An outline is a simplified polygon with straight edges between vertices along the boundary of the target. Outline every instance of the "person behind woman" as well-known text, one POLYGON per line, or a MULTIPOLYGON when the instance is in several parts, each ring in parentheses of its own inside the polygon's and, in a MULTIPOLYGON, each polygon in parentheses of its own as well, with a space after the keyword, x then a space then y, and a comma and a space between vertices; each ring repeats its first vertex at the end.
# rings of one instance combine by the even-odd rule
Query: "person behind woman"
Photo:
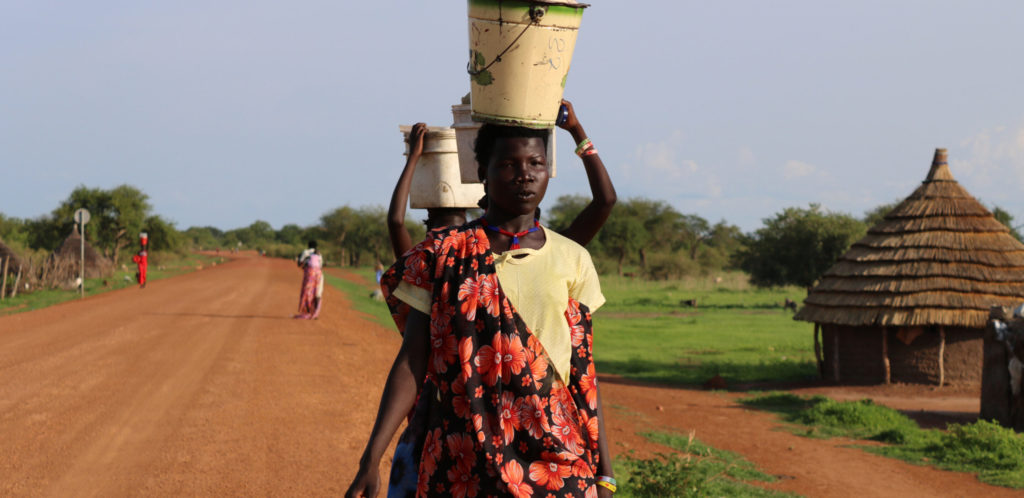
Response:
MULTIPOLYGON (((379 461, 406 413, 411 417, 395 451, 388 496, 560 496, 609 497, 615 489, 592 353, 591 313, 605 302, 591 258, 579 244, 540 225, 534 215, 547 189, 546 131, 486 124, 480 129, 475 148, 488 204, 483 217, 460 227, 430 232, 427 239, 405 254, 384 276, 382 288, 404 340, 389 373, 374 426, 347 497, 374 497, 379 489, 379 461)), ((596 160, 596 151, 577 123, 572 130, 585 161, 596 160)))
MULTIPOLYGON (((422 155, 427 126, 423 122, 414 124, 408 136, 409 151, 405 166, 394 189, 389 208, 387 221, 389 236, 396 260, 413 246, 409 232, 405 226, 405 216, 407 201, 416 167, 422 155)), ((449 226, 459 226, 466 223, 466 208, 429 208, 426 223, 427 231, 449 226)))
MULTIPOLYGON (((615 190, 600 157, 595 154, 581 155, 593 198, 562 234, 584 247, 590 242, 608 218, 616 201, 615 190)), ((412 240, 405 226, 406 203, 408 198, 415 169, 423 150, 423 138, 426 132, 426 124, 416 122, 408 136, 409 152, 405 166, 394 189, 388 213, 388 230, 395 258, 399 258, 412 247, 412 240)), ((449 226, 460 226, 466 223, 466 210, 455 208, 428 209, 427 229, 431 230, 449 226)), ((568 118, 559 126, 571 133, 577 145, 587 138, 570 102, 563 99, 562 104, 568 109, 568 118)))
POLYGON ((321 306, 323 290, 323 275, 322 271, 323 261, 322 256, 318 250, 316 240, 310 240, 307 248, 298 259, 298 266, 304 269, 303 281, 300 293, 300 299, 298 313, 293 317, 299 319, 314 319, 318 318, 321 306))

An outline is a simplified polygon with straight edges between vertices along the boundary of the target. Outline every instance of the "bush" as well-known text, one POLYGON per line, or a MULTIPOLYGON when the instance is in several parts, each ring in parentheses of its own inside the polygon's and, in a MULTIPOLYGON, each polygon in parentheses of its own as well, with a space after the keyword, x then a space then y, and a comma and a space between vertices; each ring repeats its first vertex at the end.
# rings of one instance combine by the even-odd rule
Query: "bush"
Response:
POLYGON ((915 422, 896 410, 877 405, 869 400, 841 402, 818 396, 806 398, 790 394, 774 393, 740 400, 745 405, 784 414, 787 420, 810 426, 804 434, 810 436, 843 436, 865 438, 888 443, 889 446, 863 447, 867 451, 915 463, 929 463, 948 470, 977 473, 980 480, 990 484, 1014 488, 1024 488, 1024 436, 992 422, 982 420, 971 424, 950 424, 946 431, 920 429, 915 422))
POLYGON ((946 433, 942 434, 937 443, 929 445, 925 450, 941 458, 943 463, 954 466, 964 466, 972 468, 988 470, 1011 470, 1024 471, 1024 438, 1011 429, 1003 427, 994 422, 980 420, 972 424, 951 424, 946 433))
POLYGON ((697 274, 701 272, 701 266, 699 263, 679 254, 667 253, 662 253, 649 256, 647 266, 645 270, 645 276, 653 280, 669 280, 682 278, 688 276, 697 274))
POLYGON ((786 494, 755 487, 748 481, 773 482, 775 478, 758 470, 752 463, 733 453, 712 448, 695 439, 692 431, 688 436, 663 433, 647 433, 643 435, 652 441, 669 447, 682 453, 664 454, 659 452, 654 458, 646 459, 625 458, 625 463, 629 476, 625 483, 623 491, 629 496, 650 497, 719 496, 772 497, 786 494))

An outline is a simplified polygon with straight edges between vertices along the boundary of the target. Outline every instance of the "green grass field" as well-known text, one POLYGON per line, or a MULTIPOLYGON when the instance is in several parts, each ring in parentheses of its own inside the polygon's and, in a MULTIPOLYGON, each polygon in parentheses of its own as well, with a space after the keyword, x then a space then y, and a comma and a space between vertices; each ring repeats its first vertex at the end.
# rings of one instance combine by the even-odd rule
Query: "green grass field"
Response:
MULTIPOLYGON (((726 274, 719 283, 709 278, 657 282, 614 276, 603 276, 601 282, 607 303, 594 313, 595 335, 595 355, 599 371, 643 381, 672 384, 700 385, 715 375, 721 375, 729 385, 795 381, 816 377, 813 354, 812 324, 793 321, 791 312, 782 310, 781 303, 787 298, 800 301, 804 292, 796 288, 762 290, 749 286, 741 273, 726 274), (690 299, 697 299, 697 308, 679 304, 690 299)), ((375 285, 363 285, 329 275, 327 283, 344 291, 357 309, 371 315, 379 323, 389 328, 395 327, 384 304, 368 297, 375 285)), ((372 268, 349 268, 370 283, 375 282, 372 268)))
POLYGON ((608 302, 594 314, 595 354, 598 371, 656 383, 699 385, 716 375, 722 376, 729 385, 803 380, 816 377, 813 350, 812 324, 794 321, 791 312, 782 309, 781 304, 786 298, 800 301, 805 293, 797 288, 764 290, 750 287, 739 274, 728 274, 717 284, 712 278, 657 282, 612 276, 602 276, 602 288, 608 302), (694 299, 698 302, 696 308, 682 303, 694 299))
MULTIPOLYGON (((63 302, 79 298, 80 294, 78 290, 51 289, 32 292, 0 301, 0 316, 40 309, 63 302)), ((147 281, 155 281, 194 271, 199 265, 206 266, 223 262, 224 258, 199 254, 189 254, 184 256, 170 257, 163 255, 163 261, 158 265, 150 264, 147 273, 147 281)), ((103 278, 95 278, 85 279, 85 295, 89 296, 137 285, 134 279, 136 269, 134 264, 129 264, 126 270, 117 269, 111 276, 103 278)))

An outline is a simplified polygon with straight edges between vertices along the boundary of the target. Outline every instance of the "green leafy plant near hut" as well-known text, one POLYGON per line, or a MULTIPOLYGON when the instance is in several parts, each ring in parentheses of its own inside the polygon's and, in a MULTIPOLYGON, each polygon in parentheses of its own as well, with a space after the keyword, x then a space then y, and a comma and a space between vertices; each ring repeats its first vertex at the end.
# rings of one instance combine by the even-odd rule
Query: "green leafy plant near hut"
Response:
POLYGON ((767 393, 740 400, 744 405, 781 414, 784 420, 792 424, 793 432, 803 436, 820 438, 845 437, 887 443, 881 446, 858 446, 863 450, 921 465, 930 465, 946 470, 974 473, 982 481, 990 484, 1020 489, 1024 487, 1024 436, 992 422, 982 420, 969 424, 950 424, 945 431, 934 429, 922 429, 911 419, 896 410, 864 400, 841 402, 820 396, 804 397, 786 393, 767 393))
POLYGON ((737 454, 711 447, 698 440, 692 432, 686 435, 667 432, 654 431, 641 434, 647 439, 670 448, 673 452, 658 453, 650 458, 625 457, 620 466, 623 471, 617 496, 644 498, 715 496, 782 497, 793 495, 757 487, 758 484, 774 482, 777 478, 761 471, 753 464, 737 454))

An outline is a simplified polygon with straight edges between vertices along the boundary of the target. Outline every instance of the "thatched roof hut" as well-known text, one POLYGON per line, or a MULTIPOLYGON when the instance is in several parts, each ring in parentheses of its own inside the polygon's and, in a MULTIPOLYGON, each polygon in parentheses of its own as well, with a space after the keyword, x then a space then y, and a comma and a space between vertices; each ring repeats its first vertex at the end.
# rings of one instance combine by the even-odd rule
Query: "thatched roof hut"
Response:
MULTIPOLYGON (((55 250, 51 258, 54 270, 59 275, 58 279, 73 279, 79 277, 81 254, 81 237, 75 225, 72 231, 59 248, 55 250)), ((89 244, 87 239, 84 244, 85 266, 85 278, 93 278, 105 276, 112 270, 113 264, 89 244)))
POLYGON ((981 341, 990 306, 1011 306, 1024 302, 1024 247, 988 210, 955 181, 948 167, 946 149, 938 149, 927 177, 917 189, 849 249, 809 293, 796 319, 814 322, 816 351, 824 375, 840 382, 977 382, 980 378, 982 359, 981 341), (823 351, 818 338, 819 327, 823 337, 823 351))
MULTIPOLYGON (((0 264, 9 264, 10 270, 16 272, 18 268, 24 264, 17 254, 0 239, 0 264)), ((0 271, 2 271, 1 267, 0 271)))

